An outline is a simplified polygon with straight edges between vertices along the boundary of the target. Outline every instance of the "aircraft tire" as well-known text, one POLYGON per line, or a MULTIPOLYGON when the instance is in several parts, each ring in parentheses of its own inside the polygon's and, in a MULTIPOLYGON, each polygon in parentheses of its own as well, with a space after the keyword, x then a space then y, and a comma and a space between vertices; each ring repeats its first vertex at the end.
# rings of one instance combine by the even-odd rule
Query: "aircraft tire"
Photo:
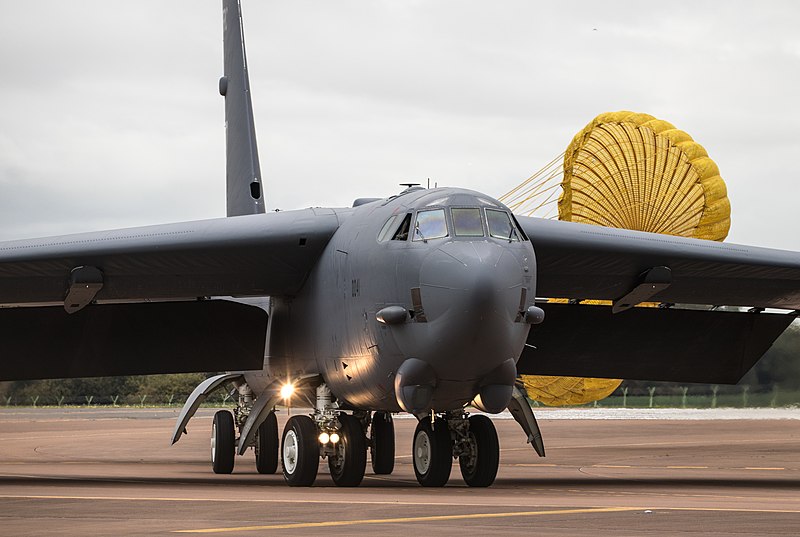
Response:
POLYGON ((256 469, 261 474, 273 474, 277 471, 279 455, 279 443, 277 418, 273 410, 259 427, 256 434, 255 451, 256 469))
POLYGON ((360 422, 357 418, 343 413, 338 416, 341 427, 340 441, 335 446, 335 454, 327 456, 332 479, 337 486, 346 487, 354 487, 359 485, 363 479, 366 468, 366 438, 360 422))
POLYGON ((287 422, 282 437, 281 459, 284 478, 290 486, 311 486, 316 479, 319 463, 319 446, 317 436, 317 427, 309 416, 304 415, 292 416, 287 422))
POLYGON ((440 418, 435 420, 433 428, 429 417, 424 417, 417 425, 414 436, 412 457, 416 478, 421 485, 427 487, 443 487, 449 479, 452 467, 452 443, 446 420, 440 418))
POLYGON ((470 454, 460 455, 459 460, 462 476, 469 487, 488 487, 493 483, 496 477, 499 465, 499 442, 495 426, 489 418, 483 415, 474 415, 469 417, 469 434, 472 440, 473 450, 470 454))
POLYGON ((235 448, 235 433, 233 416, 230 411, 220 410, 215 413, 212 426, 211 447, 212 468, 215 474, 231 474, 234 466, 235 448))
POLYGON ((374 474, 379 475, 387 475, 393 472, 395 461, 395 435, 394 426, 391 414, 387 412, 379 411, 374 413, 370 432, 371 440, 370 448, 371 462, 374 474))

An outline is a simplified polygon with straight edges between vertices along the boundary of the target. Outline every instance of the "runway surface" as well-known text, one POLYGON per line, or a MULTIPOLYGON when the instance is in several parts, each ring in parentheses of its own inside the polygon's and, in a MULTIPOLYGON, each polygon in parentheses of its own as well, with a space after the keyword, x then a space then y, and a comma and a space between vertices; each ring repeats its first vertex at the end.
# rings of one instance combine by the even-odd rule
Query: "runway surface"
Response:
MULTIPOLYGON (((456 463, 449 483, 444 489, 423 489, 416 482, 409 456, 415 419, 396 419, 398 452, 395 474, 386 477, 368 474, 359 488, 346 489, 333 486, 324 461, 314 488, 289 488, 281 475, 257 475, 251 451, 237 459, 233 476, 213 475, 208 457, 212 410, 202 409, 189 426, 189 434, 173 447, 168 444, 178 409, 0 409, 0 535, 350 535, 354 534, 407 535, 419 532, 428 535, 581 535, 604 536, 679 535, 800 535, 800 410, 749 415, 749 419, 680 419, 680 412, 668 418, 627 419, 632 413, 606 420, 589 411, 586 419, 545 411, 540 413, 548 457, 537 458, 514 420, 496 419, 501 445, 501 465, 495 485, 487 489, 466 488, 456 463)), ((279 413, 281 430, 287 413, 279 413)))

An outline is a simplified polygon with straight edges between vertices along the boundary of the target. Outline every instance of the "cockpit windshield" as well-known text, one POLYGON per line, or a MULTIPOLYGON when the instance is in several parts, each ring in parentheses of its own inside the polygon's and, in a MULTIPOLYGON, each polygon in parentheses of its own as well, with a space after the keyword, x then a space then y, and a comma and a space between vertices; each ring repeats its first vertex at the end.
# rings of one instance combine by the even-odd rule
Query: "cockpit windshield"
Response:
POLYGON ((413 241, 426 241, 432 239, 447 237, 448 233, 447 225, 445 217, 445 213, 443 209, 428 210, 418 211, 413 236, 413 241))
POLYGON ((453 222, 454 232, 456 236, 467 237, 484 237, 484 232, 481 215, 481 210, 478 208, 452 208, 451 211, 453 222))
POLYGON ((505 239, 511 241, 519 241, 520 237, 515 228, 509 216, 505 211, 490 209, 486 209, 486 213, 489 232, 491 237, 505 239))
POLYGON ((458 238, 481 238, 487 235, 493 238, 516 242, 528 240, 518 228, 512 216, 504 210, 479 207, 453 207, 449 208, 439 208, 421 209, 414 213, 392 215, 385 223, 378 235, 378 242, 384 242, 390 238, 395 241, 406 241, 410 236, 413 241, 423 242, 452 236, 458 238))

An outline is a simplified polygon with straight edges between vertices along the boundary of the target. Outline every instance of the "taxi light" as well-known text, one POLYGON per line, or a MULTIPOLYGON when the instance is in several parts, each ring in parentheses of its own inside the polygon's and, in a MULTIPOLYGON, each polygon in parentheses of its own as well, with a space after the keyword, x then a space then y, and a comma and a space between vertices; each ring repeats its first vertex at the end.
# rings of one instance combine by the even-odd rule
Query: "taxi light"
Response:
POLYGON ((286 400, 290 398, 293 394, 295 390, 295 388, 293 384, 289 383, 284 385, 283 385, 280 390, 280 394, 282 398, 286 400))
POLYGON ((326 444, 329 442, 331 438, 329 434, 325 432, 324 432, 319 435, 319 442, 322 444, 326 444))
POLYGON ((330 436, 329 438, 332 443, 336 444, 340 439, 338 433, 333 432, 335 433, 330 434, 330 436))

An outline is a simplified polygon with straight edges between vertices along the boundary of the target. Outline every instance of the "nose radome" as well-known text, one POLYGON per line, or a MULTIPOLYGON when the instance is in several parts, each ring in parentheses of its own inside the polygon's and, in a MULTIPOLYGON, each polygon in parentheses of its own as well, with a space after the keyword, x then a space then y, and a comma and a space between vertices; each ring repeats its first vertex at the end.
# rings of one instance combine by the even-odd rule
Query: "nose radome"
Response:
POLYGON ((520 259, 525 260, 524 252, 517 255, 513 247, 494 241, 455 241, 439 245, 427 255, 420 268, 419 291, 412 294, 424 317, 397 325, 393 331, 400 350, 407 358, 402 371, 398 370, 395 392, 402 407, 415 408, 428 403, 438 409, 457 408, 479 395, 482 407, 493 413, 505 407, 516 373, 516 362, 522 351, 530 325, 520 319, 521 298, 527 286, 527 273, 520 259), (424 383, 417 378, 420 371, 425 373, 424 383))
POLYGON ((452 314, 473 315, 476 320, 496 315, 506 320, 513 320, 519 308, 521 288, 525 285, 522 266, 515 256, 501 245, 491 242, 477 242, 453 242, 444 244, 429 256, 421 268, 420 281, 426 314, 430 321, 438 316, 452 314))
POLYGON ((423 264, 420 274, 421 299, 426 318, 429 356, 435 356, 437 373, 455 377, 476 379, 487 373, 508 358, 516 359, 521 351, 516 333, 521 331, 520 323, 515 322, 519 312, 520 298, 524 282, 524 271, 514 255, 500 245, 487 242, 456 242, 442 246, 430 255, 423 264))

